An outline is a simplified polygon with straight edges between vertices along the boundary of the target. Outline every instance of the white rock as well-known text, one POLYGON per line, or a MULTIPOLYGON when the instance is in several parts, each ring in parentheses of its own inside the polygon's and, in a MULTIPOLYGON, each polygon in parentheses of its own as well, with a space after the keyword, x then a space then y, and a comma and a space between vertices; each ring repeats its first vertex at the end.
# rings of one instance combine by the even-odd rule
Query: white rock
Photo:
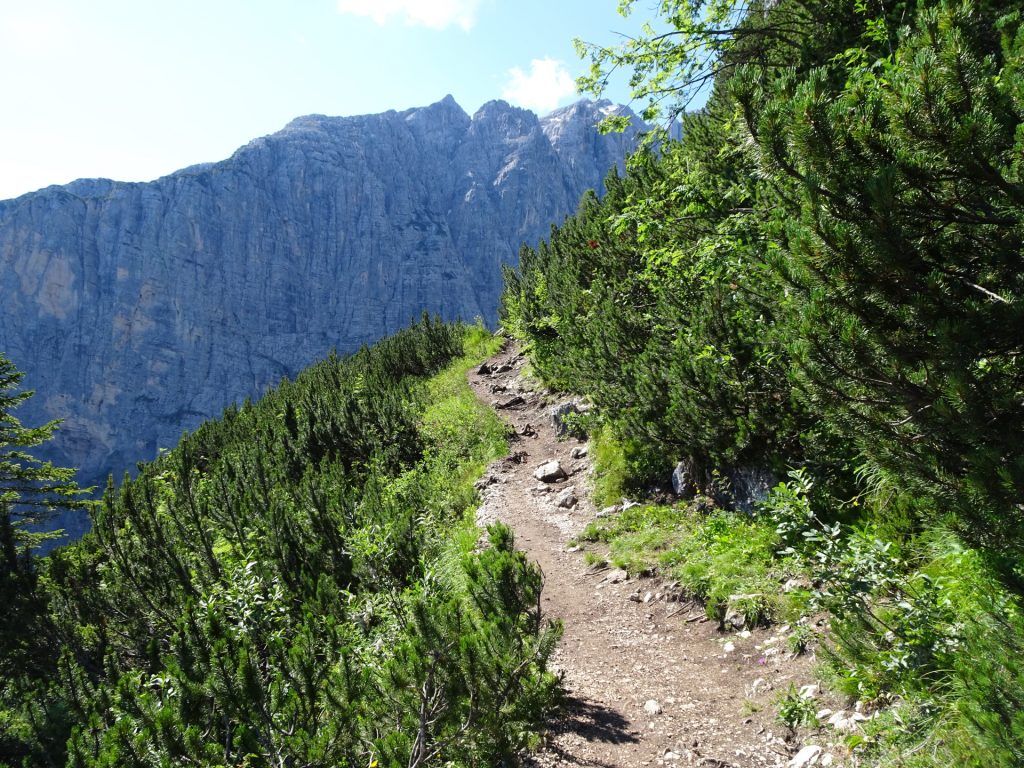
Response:
POLYGON ((751 632, 747 630, 743 630, 737 634, 738 637, 742 639, 749 639, 751 636, 751 632))
POLYGON ((652 716, 662 714, 662 707, 655 699, 648 699, 644 705, 644 712, 652 716))
MULTIPOLYGON (((845 722, 848 719, 845 710, 840 710, 833 713, 828 717, 827 722, 828 725, 841 729, 840 724, 845 722)), ((819 720, 823 719, 820 715, 819 720)))
POLYGON ((756 678, 751 685, 751 690, 752 694, 756 695, 761 689, 766 687, 767 684, 765 678, 756 678))
POLYGON ((586 457, 588 453, 587 448, 582 446, 578 446, 573 448, 570 454, 571 458, 576 459, 580 459, 586 457))
POLYGON ((814 745, 806 745, 787 763, 787 768, 806 768, 818 764, 819 759, 823 750, 820 746, 814 745))
POLYGON ((567 475, 557 459, 552 459, 539 465, 533 474, 535 478, 544 482, 553 482, 557 480, 565 478, 567 475))
POLYGON ((608 575, 605 580, 613 583, 617 583, 627 581, 629 577, 627 572, 622 569, 617 569, 608 575))
POLYGON ((746 600, 751 600, 762 596, 763 593, 757 592, 759 593, 738 593, 729 595, 728 600, 731 603, 746 600))
POLYGON ((782 592, 793 592, 799 589, 803 589, 808 585, 800 579, 791 579, 782 585, 782 592))
POLYGON ((586 413, 590 408, 576 401, 559 404, 550 409, 549 413, 552 425, 555 430, 556 435, 560 437, 568 433, 569 429, 567 422, 567 418, 572 414, 586 413))
POLYGON ((871 719, 871 718, 859 712, 855 712, 848 716, 845 711, 840 710, 832 715, 826 723, 831 726, 840 731, 850 732, 855 731, 860 723, 871 719))
POLYGON ((801 699, 811 699, 816 697, 819 691, 819 685, 814 684, 802 686, 799 690, 799 695, 801 699))
POLYGON ((734 652, 736 648, 734 643, 728 640, 723 646, 723 651, 726 653, 730 653, 734 652))

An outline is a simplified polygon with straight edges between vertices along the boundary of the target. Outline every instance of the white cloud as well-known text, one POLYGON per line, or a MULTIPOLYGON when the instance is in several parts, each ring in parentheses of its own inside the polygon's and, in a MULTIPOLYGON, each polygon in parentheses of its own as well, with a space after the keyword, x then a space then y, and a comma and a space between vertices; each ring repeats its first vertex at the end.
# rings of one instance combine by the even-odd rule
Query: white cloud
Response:
POLYGON ((575 81, 561 61, 547 58, 531 60, 528 74, 517 66, 509 70, 509 80, 502 93, 503 98, 516 105, 542 112, 546 112, 556 108, 564 98, 576 92, 575 81))
POLYGON ((469 32, 475 23, 480 0, 338 0, 338 10, 343 13, 369 17, 379 25, 383 25, 395 18, 402 20, 409 26, 422 26, 434 29, 444 29, 454 24, 469 32))

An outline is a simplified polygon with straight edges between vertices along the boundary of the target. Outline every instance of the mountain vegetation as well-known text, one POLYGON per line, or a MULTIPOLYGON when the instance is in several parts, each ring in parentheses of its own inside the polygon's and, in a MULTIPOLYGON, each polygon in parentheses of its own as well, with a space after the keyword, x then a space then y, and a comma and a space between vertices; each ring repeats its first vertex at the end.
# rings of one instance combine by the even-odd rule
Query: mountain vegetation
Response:
POLYGON ((598 485, 607 491, 665 486, 674 466, 678 492, 698 499, 688 508, 656 507, 594 525, 585 537, 611 543, 610 557, 637 570, 653 565, 673 573, 723 619, 731 593, 761 596, 741 609, 751 621, 825 610, 831 614, 829 674, 840 691, 879 714, 867 742, 850 744, 874 762, 897 765, 1021 765, 1024 761, 1024 678, 1020 662, 1024 633, 1024 333, 1024 127, 1024 21, 1017 3, 807 0, 749 3, 663 1, 657 26, 616 48, 582 47, 594 65, 584 84, 598 93, 610 72, 625 68, 649 118, 679 119, 683 138, 636 155, 624 176, 610 175, 605 198, 590 197, 547 241, 521 252, 519 271, 507 271, 504 323, 528 343, 537 373, 554 385, 588 396, 597 408, 590 425, 605 459, 598 485), (774 476, 776 484, 752 516, 706 510, 742 506, 745 479, 774 476), (780 584, 792 578, 807 585, 800 599, 780 599, 780 584), (706 108, 688 115, 685 106, 701 88, 711 89, 706 108))
MULTIPOLYGON (((446 325, 428 319, 346 359, 329 358, 255 402, 229 409, 107 495, 92 511, 94 530, 79 542, 34 561, 10 538, 12 513, 34 499, 15 486, 4 496, 4 595, 8 596, 0 640, 0 764, 12 766, 334 766, 505 765, 528 744, 555 692, 556 677, 545 666, 560 632, 540 612, 541 574, 514 547, 510 530, 494 525, 483 543, 473 522, 474 482, 488 462, 506 451, 505 429, 470 393, 464 374, 469 364, 494 349, 495 340, 484 328, 446 325)), ((50 497, 65 490, 60 470, 35 475, 15 458, 16 472, 44 482, 37 490, 50 497)))
MULTIPOLYGON (((675 578, 725 628, 791 621, 790 651, 820 646, 827 683, 866 717, 843 744, 854 763, 895 767, 1024 765, 1024 180, 1024 15, 1008 0, 765 0, 660 0, 658 23, 614 49, 581 46, 594 65, 583 83, 598 95, 611 71, 626 69, 647 118, 680 121, 681 140, 658 136, 545 240, 521 251, 518 270, 507 269, 502 321, 529 349, 534 372, 549 384, 587 397, 594 407, 570 425, 592 436, 598 501, 652 492, 654 501, 595 519, 580 541, 630 572, 658 570, 675 578), (690 114, 685 107, 706 88, 708 106, 690 114)), ((326 360, 202 426, 90 507, 91 533, 41 559, 31 524, 51 510, 82 504, 68 472, 31 457, 54 427, 24 428, 14 414, 27 398, 13 364, 0 364, 0 766, 515 766, 557 700, 558 680, 547 665, 561 629, 540 612, 541 576, 499 524, 482 536, 473 524, 474 480, 507 447, 505 427, 468 391, 464 371, 497 348, 486 329, 425 319, 368 349, 326 360)), ((817 715, 794 695, 779 706, 783 723, 812 727, 817 715)))
MULTIPOLYGON (((255 139, 223 161, 190 167, 145 184, 87 178, 0 202, 0 349, 26 376, 26 386, 39 393, 20 408, 26 423, 62 419, 62 428, 37 453, 56 464, 75 467, 82 485, 99 485, 176 444, 180 434, 221 413, 227 405, 258 396, 284 377, 291 378, 332 349, 346 355, 405 327, 426 311, 450 321, 480 317, 493 326, 502 289, 501 264, 514 261, 521 242, 536 243, 552 224, 573 211, 585 189, 600 187, 603 176, 637 146, 638 126, 623 134, 600 135, 595 127, 604 114, 625 109, 585 99, 542 117, 499 100, 486 103, 470 117, 450 96, 430 106, 363 116, 304 115, 272 135, 255 139)), ((75 538, 89 526, 84 515, 64 514, 53 520, 75 538)))

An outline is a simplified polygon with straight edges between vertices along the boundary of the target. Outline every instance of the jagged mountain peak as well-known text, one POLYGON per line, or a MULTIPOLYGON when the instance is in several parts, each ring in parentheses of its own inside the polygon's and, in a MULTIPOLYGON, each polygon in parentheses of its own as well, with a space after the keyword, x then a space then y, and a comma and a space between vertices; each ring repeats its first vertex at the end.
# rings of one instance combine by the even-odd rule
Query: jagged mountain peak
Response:
POLYGON ((637 133, 646 129, 646 125, 642 123, 628 106, 618 105, 608 100, 593 101, 584 99, 567 106, 552 111, 540 119, 540 124, 545 134, 556 148, 565 140, 577 139, 584 135, 591 136, 595 128, 606 118, 615 115, 622 115, 632 118, 631 126, 626 132, 629 141, 634 141, 637 133))
POLYGON ((47 459, 84 469, 82 480, 90 485, 133 466, 233 402, 253 396, 335 348, 344 354, 394 331, 426 311, 450 319, 494 321, 502 286, 500 265, 515 262, 522 242, 534 243, 575 208, 586 187, 599 187, 605 174, 628 151, 622 137, 602 137, 582 120, 570 120, 580 141, 552 146, 537 115, 500 101, 488 102, 471 119, 450 96, 424 108, 350 117, 304 115, 273 134, 251 141, 224 161, 197 165, 144 184, 85 179, 0 203, 0 347, 27 376, 26 385, 38 392, 18 414, 27 423, 65 420, 47 459))
POLYGON ((451 114, 464 116, 468 118, 468 115, 451 94, 448 94, 440 100, 424 107, 419 107, 406 110, 402 113, 403 115, 428 114, 432 115, 445 114, 451 114))
POLYGON ((537 117, 535 113, 525 108, 514 106, 504 99, 496 99, 485 102, 474 114, 474 119, 487 119, 502 115, 531 115, 535 118, 537 117))

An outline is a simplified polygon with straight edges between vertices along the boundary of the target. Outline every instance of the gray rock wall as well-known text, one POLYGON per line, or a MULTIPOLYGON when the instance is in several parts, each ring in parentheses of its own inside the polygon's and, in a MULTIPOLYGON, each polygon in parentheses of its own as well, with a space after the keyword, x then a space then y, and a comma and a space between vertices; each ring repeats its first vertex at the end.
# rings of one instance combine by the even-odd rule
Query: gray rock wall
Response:
POLYGON ((530 112, 492 101, 470 118, 450 97, 427 108, 357 117, 303 116, 276 134, 253 141, 222 162, 191 167, 147 184, 85 179, 0 203, 0 347, 27 376, 26 384, 38 393, 17 414, 26 425, 57 418, 65 420, 48 458, 80 469, 83 483, 102 482, 108 473, 120 474, 234 402, 259 393, 334 349, 344 354, 396 330, 426 311, 451 319, 494 321, 501 288, 500 264, 515 262, 520 244, 544 237, 636 142, 633 135, 600 136, 594 126, 611 105, 583 102, 540 119, 530 112))

